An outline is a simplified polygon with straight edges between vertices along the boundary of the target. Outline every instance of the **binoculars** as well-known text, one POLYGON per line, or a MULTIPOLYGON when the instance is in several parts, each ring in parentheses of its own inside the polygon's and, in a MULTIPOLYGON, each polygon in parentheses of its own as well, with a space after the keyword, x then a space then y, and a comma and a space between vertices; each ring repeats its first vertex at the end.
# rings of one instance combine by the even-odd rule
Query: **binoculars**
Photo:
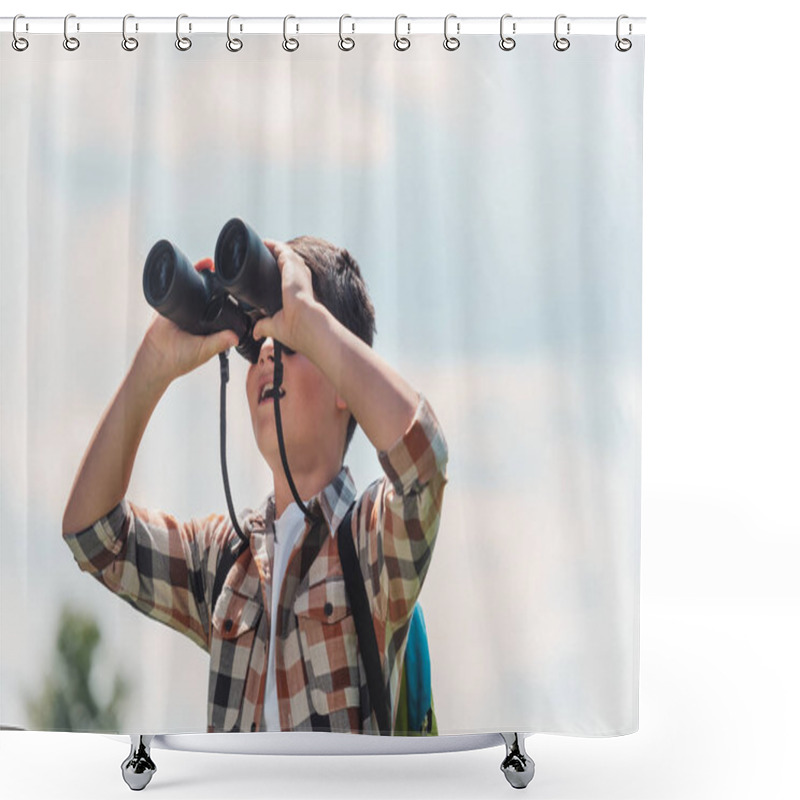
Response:
POLYGON ((258 361, 261 342, 253 338, 253 327, 261 317, 275 315, 282 307, 281 274, 275 259, 256 232, 241 219, 233 218, 224 225, 217 239, 214 258, 215 270, 197 270, 186 256, 168 240, 162 239, 152 247, 145 262, 143 273, 143 287, 146 300, 155 310, 175 323, 186 332, 197 335, 207 335, 226 329, 233 330, 240 339, 236 351, 255 365, 258 361))

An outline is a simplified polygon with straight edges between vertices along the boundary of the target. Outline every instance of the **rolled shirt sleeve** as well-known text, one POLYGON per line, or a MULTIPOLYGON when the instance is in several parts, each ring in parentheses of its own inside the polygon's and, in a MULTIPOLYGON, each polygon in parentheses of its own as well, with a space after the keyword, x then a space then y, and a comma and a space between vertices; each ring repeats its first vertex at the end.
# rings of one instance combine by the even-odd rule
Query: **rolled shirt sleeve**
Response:
POLYGON ((389 449, 378 454, 386 478, 374 483, 367 493, 369 501, 362 510, 361 519, 366 530, 360 530, 361 556, 366 578, 372 578, 379 605, 378 616, 383 618, 390 629, 404 626, 410 617, 429 567, 440 521, 448 456, 448 448, 440 425, 426 398, 421 394, 414 416, 407 430, 389 449))
POLYGON ((90 573, 105 586, 144 613, 183 633, 205 649, 209 648, 209 609, 215 569, 221 549, 230 537, 231 524, 222 515, 212 515, 203 519, 180 522, 168 514, 141 508, 125 499, 86 530, 63 536, 80 568, 90 573))
POLYGON ((379 453, 379 460, 397 495, 407 495, 419 490, 436 477, 444 478, 448 454, 447 446, 443 433, 432 409, 424 396, 420 395, 416 411, 409 428, 388 450, 379 453))
POLYGON ((81 569, 95 575, 101 572, 113 562, 126 542, 129 523, 128 517, 130 513, 127 503, 124 499, 111 511, 88 528, 78 533, 65 535, 64 539, 81 569))

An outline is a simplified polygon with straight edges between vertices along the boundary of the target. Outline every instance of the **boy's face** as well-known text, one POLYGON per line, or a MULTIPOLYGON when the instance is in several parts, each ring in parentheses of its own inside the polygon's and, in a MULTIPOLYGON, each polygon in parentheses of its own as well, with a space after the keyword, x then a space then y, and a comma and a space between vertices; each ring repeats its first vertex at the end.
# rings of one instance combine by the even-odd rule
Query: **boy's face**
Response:
MULTIPOLYGON (((316 469, 337 454, 340 462, 343 449, 348 413, 344 402, 338 395, 333 385, 316 365, 299 352, 289 355, 283 350, 283 378, 280 400, 282 431, 292 473, 316 469)), ((273 383, 274 367, 274 343, 269 337, 263 342, 258 363, 251 365, 247 373, 246 390, 254 433, 260 451, 273 471, 282 470, 275 423, 274 400, 271 394, 264 399, 264 390, 273 383)))

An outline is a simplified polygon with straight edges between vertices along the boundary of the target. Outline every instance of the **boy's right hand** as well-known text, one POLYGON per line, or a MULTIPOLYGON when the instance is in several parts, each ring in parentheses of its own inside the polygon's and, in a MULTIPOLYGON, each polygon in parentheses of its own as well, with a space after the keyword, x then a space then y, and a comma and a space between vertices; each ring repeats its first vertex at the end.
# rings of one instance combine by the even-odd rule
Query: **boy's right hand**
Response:
MULTIPOLYGON (((233 331, 225 330, 206 336, 198 336, 187 333, 170 320, 155 311, 137 354, 137 358, 142 359, 147 373, 155 380, 165 385, 200 366, 222 351, 238 345, 238 337, 233 331)), ((198 269, 210 268, 212 259, 204 259, 194 266, 198 269)))

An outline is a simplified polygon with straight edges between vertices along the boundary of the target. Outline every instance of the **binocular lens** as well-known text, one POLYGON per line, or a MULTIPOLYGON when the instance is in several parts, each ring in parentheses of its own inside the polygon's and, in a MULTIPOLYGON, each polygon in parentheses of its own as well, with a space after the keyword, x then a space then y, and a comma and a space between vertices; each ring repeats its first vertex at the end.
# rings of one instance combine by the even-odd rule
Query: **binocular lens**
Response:
POLYGON ((168 295, 174 279, 176 255, 174 248, 167 240, 161 240, 151 249, 144 272, 144 291, 148 303, 155 308, 162 304, 168 295))
POLYGON ((239 218, 233 218, 226 223, 219 234, 215 250, 215 270, 222 284, 236 298, 270 317, 282 308, 281 274, 274 257, 255 231, 239 218))
POLYGON ((234 330, 241 340, 247 337, 251 324, 245 312, 234 303, 209 270, 198 271, 181 251, 167 240, 160 240, 151 249, 146 260, 143 272, 143 290, 148 303, 161 314, 170 319, 185 331, 197 335, 207 335, 219 330, 228 329, 234 330))
POLYGON ((225 284, 233 283, 244 267, 248 249, 248 235, 244 224, 238 220, 231 220, 223 229, 219 235, 215 255, 216 271, 225 284))

